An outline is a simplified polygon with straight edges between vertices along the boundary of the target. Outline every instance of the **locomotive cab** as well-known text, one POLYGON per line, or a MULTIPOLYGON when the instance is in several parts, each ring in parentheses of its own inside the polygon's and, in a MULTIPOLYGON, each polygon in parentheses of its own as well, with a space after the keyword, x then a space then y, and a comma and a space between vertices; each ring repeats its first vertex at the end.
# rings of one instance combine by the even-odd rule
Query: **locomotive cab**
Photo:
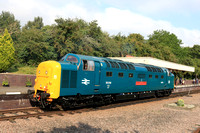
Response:
POLYGON ((60 79, 61 71, 61 66, 58 62, 54 61, 48 61, 40 63, 37 69, 36 77, 35 82, 35 87, 34 85, 35 90, 35 94, 40 91, 47 93, 48 96, 49 94, 49 98, 58 98, 59 94, 60 79))
POLYGON ((35 83, 35 87, 34 85, 35 92, 30 100, 33 105, 36 104, 42 105, 43 108, 55 99, 59 97, 59 92, 61 69, 61 64, 55 61, 46 61, 41 63, 40 63, 37 69, 35 83))
POLYGON ((47 106, 53 102, 54 100, 59 98, 60 96, 60 92, 61 94, 63 90, 62 88, 63 86, 67 86, 70 84, 66 82, 64 82, 67 74, 63 72, 66 72, 71 69, 77 70, 79 65, 79 61, 78 58, 72 55, 69 54, 65 56, 58 62, 56 61, 47 61, 40 63, 37 69, 35 83, 35 87, 34 85, 35 90, 34 94, 31 96, 31 100, 32 104, 33 102, 40 105, 45 108, 47 106))

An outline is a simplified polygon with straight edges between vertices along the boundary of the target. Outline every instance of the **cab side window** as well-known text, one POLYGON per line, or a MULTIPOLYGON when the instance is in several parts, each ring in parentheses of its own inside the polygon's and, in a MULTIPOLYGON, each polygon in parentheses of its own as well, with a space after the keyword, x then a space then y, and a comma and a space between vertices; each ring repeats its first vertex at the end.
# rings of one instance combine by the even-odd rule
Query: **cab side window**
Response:
POLYGON ((88 71, 94 71, 94 66, 95 68, 94 64, 94 61, 84 60, 83 61, 83 70, 88 71))

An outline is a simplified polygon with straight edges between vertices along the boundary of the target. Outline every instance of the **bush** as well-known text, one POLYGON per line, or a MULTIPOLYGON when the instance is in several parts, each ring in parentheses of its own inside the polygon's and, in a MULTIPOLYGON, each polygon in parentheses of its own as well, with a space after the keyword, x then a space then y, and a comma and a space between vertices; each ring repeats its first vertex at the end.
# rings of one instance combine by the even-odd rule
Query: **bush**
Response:
POLYGON ((3 80, 2 85, 3 86, 8 87, 9 86, 9 82, 6 76, 3 80))
POLYGON ((15 50, 13 46, 13 41, 7 29, 5 29, 5 32, 3 36, 0 36, 0 72, 4 72, 5 71, 12 66, 15 60, 14 58, 15 52, 14 54, 15 50))
POLYGON ((182 99, 178 99, 177 104, 177 106, 179 106, 183 107, 184 105, 184 100, 182 99))
POLYGON ((32 87, 32 83, 30 78, 27 78, 26 85, 26 87, 32 87))

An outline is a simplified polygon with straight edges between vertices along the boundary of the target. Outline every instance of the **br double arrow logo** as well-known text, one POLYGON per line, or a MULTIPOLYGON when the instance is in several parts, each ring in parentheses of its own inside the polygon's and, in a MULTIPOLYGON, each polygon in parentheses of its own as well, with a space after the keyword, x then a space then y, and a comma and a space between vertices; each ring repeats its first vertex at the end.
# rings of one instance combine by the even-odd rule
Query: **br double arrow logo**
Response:
POLYGON ((89 83, 90 85, 90 80, 89 80, 85 78, 82 80, 82 84, 88 85, 89 83))

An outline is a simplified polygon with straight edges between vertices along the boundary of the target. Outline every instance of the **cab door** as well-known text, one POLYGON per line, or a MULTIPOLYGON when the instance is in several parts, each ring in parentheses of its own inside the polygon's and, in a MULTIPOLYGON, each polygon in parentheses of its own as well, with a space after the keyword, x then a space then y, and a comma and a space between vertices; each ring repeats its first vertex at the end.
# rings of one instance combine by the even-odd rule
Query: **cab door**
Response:
POLYGON ((94 82, 95 80, 94 85, 96 86, 100 86, 100 81, 101 71, 101 67, 100 62, 95 61, 95 74, 94 78, 95 76, 94 82))

